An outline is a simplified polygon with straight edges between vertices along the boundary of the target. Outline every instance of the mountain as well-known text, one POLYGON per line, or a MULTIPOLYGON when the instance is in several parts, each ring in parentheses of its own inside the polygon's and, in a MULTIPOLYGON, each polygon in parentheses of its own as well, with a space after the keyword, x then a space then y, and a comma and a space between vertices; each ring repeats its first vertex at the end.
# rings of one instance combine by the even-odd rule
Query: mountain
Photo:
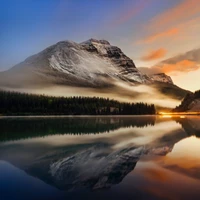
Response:
POLYGON ((181 103, 181 104, 174 109, 175 112, 200 112, 200 90, 196 91, 197 92, 187 94, 186 96, 181 103))
POLYGON ((8 85, 33 85, 59 84, 63 84, 77 86, 102 87, 112 85, 112 81, 120 81, 118 80, 134 83, 146 83, 150 81, 148 77, 144 76, 135 66, 132 60, 125 55, 118 47, 111 46, 110 43, 104 40, 99 40, 91 39, 80 44, 69 41, 63 41, 51 46, 39 53, 26 59, 25 61, 15 66, 6 72, 0 73, 1 81, 1 85, 4 83, 8 84, 6 80, 9 76, 14 81, 8 85))
MULTIPOLYGON (((148 88, 146 92, 138 90, 130 92, 127 88, 131 86, 131 90, 134 90, 134 86, 142 85, 149 86, 158 91, 158 93, 164 94, 176 99, 181 99, 189 92, 174 85, 170 77, 162 73, 150 76, 144 74, 137 69, 133 61, 123 53, 121 49, 115 46, 112 46, 107 40, 101 40, 91 39, 80 44, 70 41, 62 41, 47 48, 39 53, 28 58, 24 61, 16 65, 9 70, 0 73, 0 88, 7 88, 16 89, 20 88, 30 90, 30 89, 62 86, 96 89, 95 92, 102 93, 99 89, 104 89, 103 93, 104 93, 109 94, 113 92, 119 96, 134 97, 150 92, 148 88)), ((43 90, 43 93, 49 91, 52 96, 53 92, 49 89, 43 90)), ((80 95, 77 89, 72 91, 77 93, 74 95, 80 95)), ((84 95, 88 95, 82 91, 81 91, 84 95)))

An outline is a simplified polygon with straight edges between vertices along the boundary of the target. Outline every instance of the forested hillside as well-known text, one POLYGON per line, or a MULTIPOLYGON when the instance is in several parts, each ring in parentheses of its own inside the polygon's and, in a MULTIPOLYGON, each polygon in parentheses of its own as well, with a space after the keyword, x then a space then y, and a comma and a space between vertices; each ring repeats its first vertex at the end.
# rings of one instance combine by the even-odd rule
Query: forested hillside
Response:
POLYGON ((22 93, 4 91, 0 91, 0 114, 3 115, 137 115, 154 114, 156 113, 154 104, 149 105, 145 103, 123 103, 113 100, 103 98, 95 97, 57 97, 41 95, 37 95, 22 93))

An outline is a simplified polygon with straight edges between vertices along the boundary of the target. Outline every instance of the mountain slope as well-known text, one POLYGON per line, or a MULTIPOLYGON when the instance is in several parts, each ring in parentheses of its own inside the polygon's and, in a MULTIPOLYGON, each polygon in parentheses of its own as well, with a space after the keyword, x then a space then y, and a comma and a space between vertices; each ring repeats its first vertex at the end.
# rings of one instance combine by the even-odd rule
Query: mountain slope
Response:
POLYGON ((200 112, 200 90, 196 91, 197 92, 187 94, 183 100, 180 105, 175 108, 174 111, 179 112, 186 112, 184 111, 191 112, 200 112))
POLYGON ((188 93, 190 94, 191 92, 187 90, 185 90, 173 84, 169 84, 165 82, 155 82, 150 85, 158 90, 161 94, 165 94, 165 95, 175 99, 182 100, 188 93))
MULTIPOLYGON (((0 88, 13 90, 20 90, 28 92, 40 93, 50 95, 55 95, 60 89, 59 87, 66 89, 57 95, 72 96, 72 95, 93 96, 97 96, 114 98, 118 97, 117 100, 122 101, 128 100, 137 97, 137 101, 142 101, 141 96, 146 102, 151 99, 150 103, 154 103, 153 99, 158 98, 159 94, 162 101, 167 98, 172 98, 178 100, 182 99, 189 91, 184 90, 174 85, 170 77, 165 74, 158 74, 151 76, 144 74, 137 69, 133 61, 122 52, 120 48, 113 46, 106 40, 101 40, 91 39, 80 44, 70 41, 62 41, 45 49, 39 53, 28 58, 7 71, 0 73, 0 88), (134 87, 132 86, 142 86, 142 88, 134 87), (70 88, 70 90, 65 90, 70 88)), ((176 102, 172 107, 178 103, 176 102)))
POLYGON ((132 60, 125 55, 118 47, 112 46, 107 41, 91 39, 83 43, 79 44, 69 41, 63 41, 56 44, 35 55, 28 58, 23 62, 13 67, 12 69, 0 74, 1 80, 1 85, 4 84, 12 85, 12 83, 7 83, 7 78, 10 77, 14 78, 13 84, 21 85, 28 84, 26 85, 39 84, 64 84, 76 86, 105 87, 103 86, 112 85, 112 82, 119 80, 134 83, 145 83, 150 81, 148 77, 144 76, 141 72, 139 72, 132 60))

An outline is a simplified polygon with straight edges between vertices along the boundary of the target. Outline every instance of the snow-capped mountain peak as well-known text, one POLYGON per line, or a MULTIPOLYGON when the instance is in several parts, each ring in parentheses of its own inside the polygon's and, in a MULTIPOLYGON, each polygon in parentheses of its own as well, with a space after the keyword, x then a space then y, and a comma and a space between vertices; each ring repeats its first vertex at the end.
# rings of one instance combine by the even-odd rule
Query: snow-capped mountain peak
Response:
POLYGON ((23 62, 15 66, 6 72, 0 73, 0 84, 7 85, 7 74, 10 78, 14 75, 15 83, 19 85, 32 85, 36 83, 39 85, 46 84, 58 84, 74 86, 101 87, 109 86, 114 84, 117 82, 124 82, 133 85, 151 83, 159 81, 173 84, 171 78, 164 74, 158 74, 150 77, 140 72, 136 67, 132 59, 125 55, 121 49, 116 46, 111 45, 107 40, 98 40, 93 38, 81 43, 77 43, 72 41, 61 41, 47 48, 39 53, 28 58, 23 62))
MULTIPOLYGON (((110 45, 109 41, 103 40, 90 39, 86 41, 79 44, 71 41, 66 41, 60 42, 53 46, 53 50, 51 49, 48 59, 50 68, 63 74, 69 76, 78 80, 82 80, 88 85, 92 85, 94 86, 107 84, 108 82, 117 81, 124 81, 129 82, 133 84, 140 83, 145 83, 151 80, 142 74, 135 66, 132 60, 123 53, 120 48, 110 45), (112 81, 109 80, 112 79, 112 81)), ((83 84, 81 81, 81 85, 83 84)), ((74 83, 77 84, 78 82, 74 83)))
POLYGON ((99 44, 106 45, 110 45, 110 44, 107 40, 101 39, 103 40, 99 40, 92 38, 88 40, 81 43, 79 43, 83 45, 86 44, 96 44, 94 43, 99 44))

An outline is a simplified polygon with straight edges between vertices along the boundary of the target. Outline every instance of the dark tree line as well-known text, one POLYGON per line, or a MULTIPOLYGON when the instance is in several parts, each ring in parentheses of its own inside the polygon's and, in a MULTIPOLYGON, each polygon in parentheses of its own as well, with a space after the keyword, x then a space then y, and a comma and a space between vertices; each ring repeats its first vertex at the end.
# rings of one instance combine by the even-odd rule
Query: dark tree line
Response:
POLYGON ((24 93, 11 92, 5 91, 0 91, 0 114, 5 115, 139 115, 154 114, 156 113, 154 104, 149 105, 145 103, 122 103, 117 101, 104 98, 94 97, 59 97, 40 95, 36 95, 24 93))
POLYGON ((198 90, 193 93, 188 93, 182 101, 180 105, 176 107, 173 111, 178 112, 182 112, 187 111, 190 104, 190 103, 196 99, 200 99, 200 90, 198 90))

